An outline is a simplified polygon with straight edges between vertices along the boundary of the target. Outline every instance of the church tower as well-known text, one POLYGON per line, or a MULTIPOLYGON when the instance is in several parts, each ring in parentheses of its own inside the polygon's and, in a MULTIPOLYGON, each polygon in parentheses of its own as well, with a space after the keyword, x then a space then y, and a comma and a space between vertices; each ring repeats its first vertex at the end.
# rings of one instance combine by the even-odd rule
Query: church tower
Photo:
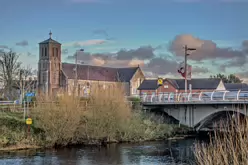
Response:
POLYGON ((50 38, 40 43, 39 44, 39 54, 38 73, 38 83, 39 91, 48 94, 56 94, 60 87, 60 74, 62 69, 61 58, 61 44, 58 42, 52 39, 52 35, 51 30, 49 34, 50 38))

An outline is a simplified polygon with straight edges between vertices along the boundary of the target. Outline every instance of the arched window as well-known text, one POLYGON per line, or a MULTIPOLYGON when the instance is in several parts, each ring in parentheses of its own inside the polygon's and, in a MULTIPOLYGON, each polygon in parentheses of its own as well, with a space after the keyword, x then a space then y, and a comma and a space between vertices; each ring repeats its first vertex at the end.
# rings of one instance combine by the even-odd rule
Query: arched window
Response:
POLYGON ((44 54, 44 48, 42 46, 41 51, 41 55, 43 58, 44 54))
POLYGON ((47 56, 47 48, 45 46, 45 56, 47 56))
POLYGON ((58 48, 54 48, 56 49, 55 54, 57 58, 58 56, 58 48))

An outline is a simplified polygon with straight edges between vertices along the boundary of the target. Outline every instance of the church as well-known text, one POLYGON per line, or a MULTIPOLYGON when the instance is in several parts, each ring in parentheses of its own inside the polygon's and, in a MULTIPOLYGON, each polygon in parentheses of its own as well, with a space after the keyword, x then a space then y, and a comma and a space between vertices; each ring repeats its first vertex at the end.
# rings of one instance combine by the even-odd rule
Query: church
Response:
POLYGON ((70 95, 74 93, 79 96, 85 96, 85 89, 89 89, 95 86, 102 87, 102 89, 106 89, 112 86, 119 84, 123 85, 125 92, 127 96, 135 95, 139 95, 139 91, 138 88, 142 82, 145 78, 144 74, 139 66, 135 67, 117 68, 98 66, 87 65, 62 62, 61 53, 61 48, 62 44, 52 39, 52 34, 50 31, 49 35, 50 37, 44 41, 39 43, 39 51, 38 74, 38 91, 47 94, 52 95, 56 94, 61 91, 66 92, 70 95))

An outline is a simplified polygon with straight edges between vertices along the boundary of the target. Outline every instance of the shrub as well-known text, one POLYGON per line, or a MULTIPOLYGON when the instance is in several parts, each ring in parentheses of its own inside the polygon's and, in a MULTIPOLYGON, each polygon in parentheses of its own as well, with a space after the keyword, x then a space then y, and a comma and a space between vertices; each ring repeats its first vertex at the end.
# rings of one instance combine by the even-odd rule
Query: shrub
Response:
POLYGON ((38 127, 44 130, 47 144, 56 145, 66 145, 70 143, 76 143, 83 139, 100 139, 107 138, 114 139, 116 132, 118 132, 121 124, 123 124, 127 121, 130 116, 130 108, 128 104, 125 100, 124 93, 120 88, 112 88, 107 90, 93 89, 91 95, 88 99, 84 100, 81 98, 64 94, 59 97, 55 98, 47 98, 52 101, 48 103, 44 96, 37 99, 37 105, 34 109, 38 127))
POLYGON ((81 117, 84 111, 79 105, 79 99, 74 97, 69 96, 65 94, 61 97, 57 98, 56 101, 52 101, 56 99, 54 98, 48 98, 51 100, 50 102, 41 97, 37 99, 36 106, 33 111, 33 112, 37 127, 43 130, 45 134, 46 139, 45 140, 45 144, 48 145, 66 145, 73 139, 74 135, 74 134, 80 123, 81 117))
POLYGON ((132 112, 129 102, 126 100, 122 86, 116 85, 116 86, 105 90, 98 88, 91 89, 91 94, 87 99, 74 96, 70 96, 65 93, 57 97, 52 97, 38 96, 33 110, 31 110, 31 114, 34 121, 34 126, 42 136, 39 136, 43 143, 39 145, 51 146, 58 145, 64 146, 69 144, 109 142, 122 141, 131 141, 150 140, 158 138, 162 138, 170 135, 172 131, 172 127, 165 124, 158 124, 150 120, 151 119, 140 112, 132 112))

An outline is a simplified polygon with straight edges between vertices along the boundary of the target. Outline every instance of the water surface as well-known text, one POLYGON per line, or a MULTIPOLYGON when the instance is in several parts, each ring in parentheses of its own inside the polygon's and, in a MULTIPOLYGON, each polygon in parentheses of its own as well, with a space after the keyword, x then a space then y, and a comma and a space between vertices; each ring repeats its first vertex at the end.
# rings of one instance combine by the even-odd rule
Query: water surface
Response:
POLYGON ((163 165, 173 165, 171 164, 180 165, 189 165, 194 164, 194 155, 192 151, 194 142, 195 143, 195 139, 184 139, 180 140, 175 140, 155 142, 148 142, 136 144, 112 144, 105 147, 73 147, 60 149, 23 151, 6 153, 0 153, 0 165, 163 165))

